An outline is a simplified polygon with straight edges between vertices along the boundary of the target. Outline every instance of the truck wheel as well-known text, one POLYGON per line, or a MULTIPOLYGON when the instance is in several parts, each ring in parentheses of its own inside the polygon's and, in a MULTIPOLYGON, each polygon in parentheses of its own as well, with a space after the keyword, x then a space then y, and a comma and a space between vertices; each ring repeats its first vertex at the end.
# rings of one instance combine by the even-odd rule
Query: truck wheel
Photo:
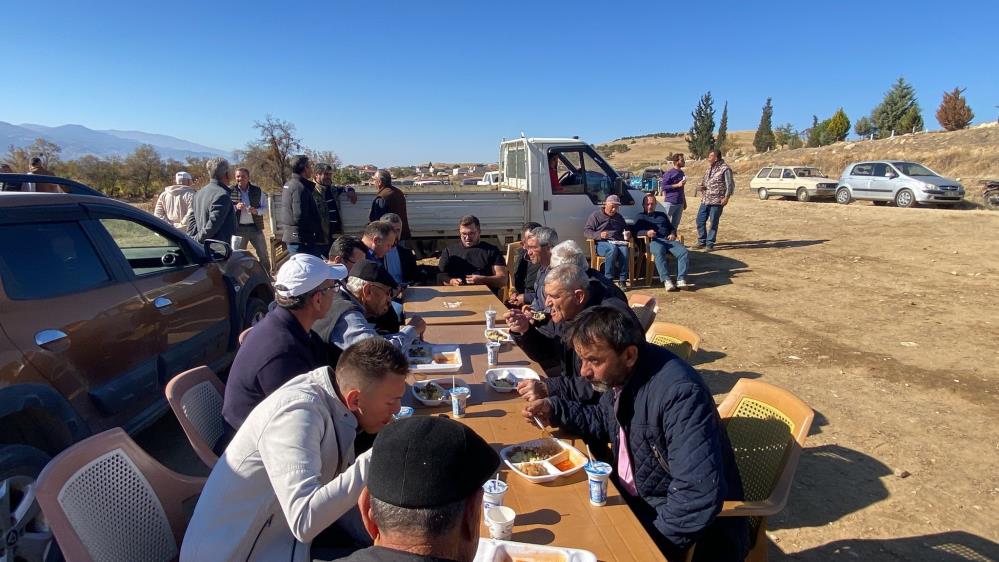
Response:
POLYGON ((848 204, 852 201, 852 197, 850 193, 848 188, 844 187, 840 187, 836 192, 835 198, 837 203, 844 204, 848 204))
POLYGON ((906 189, 902 189, 896 194, 895 199, 895 203, 897 207, 903 208, 907 208, 915 206, 915 199, 913 194, 911 190, 906 189))
POLYGON ((769 196, 768 191, 766 188, 759 188, 758 192, 758 196, 760 200, 767 200, 769 196))
POLYGON ((45 452, 33 447, 22 445, 5 445, 0 448, 0 479, 7 494, 0 495, 0 513, 6 513, 11 516, 0 521, 0 559, 30 562, 52 562, 63 559, 35 497, 37 476, 51 458, 45 452))
POLYGON ((801 202, 806 202, 810 201, 810 196, 806 188, 800 186, 796 192, 797 200, 801 202))
POLYGON ((259 322, 268 313, 268 306, 264 301, 256 297, 250 297, 247 302, 244 325, 243 329, 249 328, 259 322))

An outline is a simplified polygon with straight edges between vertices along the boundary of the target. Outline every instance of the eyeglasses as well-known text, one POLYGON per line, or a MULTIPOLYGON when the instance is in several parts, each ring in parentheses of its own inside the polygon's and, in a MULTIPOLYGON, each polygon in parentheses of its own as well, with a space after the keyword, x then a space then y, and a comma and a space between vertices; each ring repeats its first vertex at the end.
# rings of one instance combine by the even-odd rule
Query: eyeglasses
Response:
POLYGON ((329 291, 335 289, 336 289, 336 285, 331 285, 324 288, 320 288, 316 290, 317 295, 318 294, 324 294, 329 291))

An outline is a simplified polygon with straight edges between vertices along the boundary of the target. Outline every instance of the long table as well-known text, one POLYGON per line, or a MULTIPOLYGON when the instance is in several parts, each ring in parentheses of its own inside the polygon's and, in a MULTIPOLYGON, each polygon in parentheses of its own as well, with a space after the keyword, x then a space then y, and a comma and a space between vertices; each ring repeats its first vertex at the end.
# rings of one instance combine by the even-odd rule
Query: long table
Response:
MULTIPOLYGON (((665 559, 624 501, 613 484, 609 485, 607 506, 593 507, 589 502, 587 478, 583 472, 545 484, 530 483, 503 465, 500 476, 510 486, 503 502, 517 512, 512 540, 527 543, 579 548, 591 551, 602 561, 661 561, 665 559)), ((472 428, 496 449, 541 437, 540 429, 526 420, 521 414, 524 402, 516 393, 498 393, 485 384, 484 372, 488 369, 484 338, 478 326, 429 326, 423 339, 431 343, 461 345, 463 368, 454 375, 470 385, 471 392, 465 416, 458 420, 472 428)), ((504 344, 499 355, 499 367, 527 367, 542 375, 542 368, 513 344, 504 344)), ((421 405, 408 393, 404 404, 414 406, 417 415, 450 415, 450 406, 428 408, 421 405)), ((555 433, 585 453, 585 443, 573 436, 555 433)), ((410 374, 412 380, 447 377, 451 374, 410 374)), ((483 524, 481 531, 483 537, 488 537, 488 530, 483 524)))
POLYGON ((455 286, 411 287, 406 289, 403 296, 403 306, 407 315, 417 315, 423 318, 429 326, 450 325, 485 325, 485 311, 491 307, 498 312, 500 318, 507 308, 487 287, 479 285, 468 286, 455 286))

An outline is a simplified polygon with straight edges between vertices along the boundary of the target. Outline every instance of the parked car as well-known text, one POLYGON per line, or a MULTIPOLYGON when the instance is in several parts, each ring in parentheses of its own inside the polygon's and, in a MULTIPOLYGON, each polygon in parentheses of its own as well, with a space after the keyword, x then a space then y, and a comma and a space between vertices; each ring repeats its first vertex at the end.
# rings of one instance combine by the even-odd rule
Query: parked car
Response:
POLYGON ((461 180, 461 186, 474 186, 478 185, 482 178, 474 177, 466 178, 461 180))
POLYGON ((892 202, 899 207, 910 207, 923 203, 933 203, 941 205, 953 206, 961 202, 965 195, 965 188, 956 180, 941 176, 924 165, 912 162, 900 161, 869 161, 848 164, 841 175, 836 193, 836 202, 847 204, 854 200, 866 200, 873 201, 875 205, 885 205, 892 202))
POLYGON ((761 200, 765 200, 772 196, 792 196, 803 202, 818 198, 834 198, 836 192, 837 182, 829 178, 816 168, 807 166, 777 165, 770 165, 760 169, 750 182, 750 188, 756 191, 761 200))
MULTIPOLYGON (((0 495, 0 527, 0 560, 44 561, 53 542, 32 494, 35 478, 52 456, 87 436, 119 425, 132 434, 151 424, 168 410, 163 390, 170 377, 201 364, 223 373, 234 358, 239 333, 265 314, 272 297, 271 282, 257 260, 245 251, 232 251, 225 242, 209 241, 202 245, 165 222, 133 206, 100 195, 0 192, 0 482, 5 493, 0 495)), ((0 183, 15 183, 24 178, 0 173, 0 183)), ((75 183, 61 178, 45 178, 67 189, 75 183)))
POLYGON ((502 181, 502 175, 500 171, 492 171, 484 174, 481 180, 478 181, 478 185, 485 185, 489 186, 494 185, 499 185, 502 181))

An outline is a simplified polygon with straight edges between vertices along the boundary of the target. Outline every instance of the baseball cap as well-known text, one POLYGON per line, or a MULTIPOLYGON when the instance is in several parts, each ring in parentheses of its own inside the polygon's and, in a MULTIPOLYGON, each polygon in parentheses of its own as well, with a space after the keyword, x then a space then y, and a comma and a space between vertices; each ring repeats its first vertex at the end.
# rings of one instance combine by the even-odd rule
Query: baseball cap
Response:
POLYGON ((192 176, 188 172, 180 171, 175 174, 175 183, 180 184, 184 180, 191 180, 192 176))
POLYGON ((294 297, 302 295, 318 287, 326 280, 343 280, 347 275, 347 270, 345 266, 339 264, 331 265, 319 258, 309 254, 299 253, 293 255, 282 265, 277 274, 274 286, 277 294, 283 297, 294 297))
POLYGON ((621 205, 621 201, 619 197, 616 195, 610 195, 605 199, 604 203, 606 204, 610 204, 621 205))
POLYGON ((373 444, 368 483, 368 490, 372 497, 395 506, 409 509, 438 507, 470 497, 496 472, 500 463, 499 455, 484 439, 467 426, 450 419, 428 416, 418 416, 393 422, 380 431, 373 444))
POLYGON ((350 271, 350 276, 370 282, 378 283, 386 286, 394 291, 399 287, 394 278, 389 274, 385 268, 378 264, 366 259, 357 262, 352 267, 350 271))

